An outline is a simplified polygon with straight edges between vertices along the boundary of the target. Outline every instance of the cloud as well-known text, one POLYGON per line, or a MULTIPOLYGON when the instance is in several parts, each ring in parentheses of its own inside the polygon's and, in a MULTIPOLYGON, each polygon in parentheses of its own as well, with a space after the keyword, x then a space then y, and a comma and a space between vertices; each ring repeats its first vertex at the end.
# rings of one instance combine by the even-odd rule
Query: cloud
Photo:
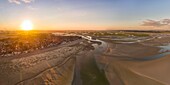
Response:
POLYGON ((30 3, 34 1, 35 0, 20 0, 23 1, 25 3, 30 3))
POLYGON ((156 20, 158 21, 154 20, 147 20, 143 21, 142 26, 146 26, 159 27, 170 27, 170 19, 163 19, 161 20, 156 20))
POLYGON ((162 23, 166 24, 170 24, 170 19, 164 19, 163 18, 162 23))
POLYGON ((28 9, 32 10, 36 10, 39 9, 32 6, 27 6, 28 9))
POLYGON ((18 0, 7 0, 11 3, 20 4, 22 3, 18 0))
POLYGON ((35 0, 7 0, 11 3, 19 4, 24 3, 30 3, 34 1, 35 0))

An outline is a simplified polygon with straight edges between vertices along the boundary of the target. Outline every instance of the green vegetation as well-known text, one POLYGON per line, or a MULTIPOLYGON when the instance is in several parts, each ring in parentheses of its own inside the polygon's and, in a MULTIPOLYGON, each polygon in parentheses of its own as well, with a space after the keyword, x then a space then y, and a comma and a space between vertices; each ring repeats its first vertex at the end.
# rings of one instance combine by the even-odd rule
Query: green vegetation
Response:
POLYGON ((131 35, 138 37, 145 37, 149 36, 149 34, 139 33, 128 33, 131 35))
POLYGON ((98 36, 110 36, 123 37, 130 37, 128 36, 135 37, 145 37, 149 36, 149 34, 136 32, 137 33, 133 32, 92 32, 88 34, 91 34, 89 35, 98 36))
POLYGON ((1 36, 0 41, 0 48, 1 46, 0 52, 0 56, 10 56, 17 55, 23 53, 27 53, 37 50, 45 48, 47 48, 59 45, 60 44, 63 42, 68 42, 76 40, 81 38, 82 37, 72 36, 57 36, 51 33, 44 33, 28 32, 20 32, 16 33, 9 33, 5 34, 5 33, 0 34, 4 36, 1 36))
POLYGON ((109 83, 105 75, 104 71, 102 71, 98 68, 94 59, 90 60, 87 64, 86 62, 86 65, 82 67, 80 74, 81 74, 81 78, 83 82, 83 85, 109 85, 109 83))

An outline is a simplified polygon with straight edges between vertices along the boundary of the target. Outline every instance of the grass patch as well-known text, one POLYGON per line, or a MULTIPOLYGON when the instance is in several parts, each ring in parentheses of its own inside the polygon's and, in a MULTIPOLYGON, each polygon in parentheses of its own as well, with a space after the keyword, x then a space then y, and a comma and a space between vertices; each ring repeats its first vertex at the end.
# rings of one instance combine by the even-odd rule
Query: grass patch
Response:
POLYGON ((109 36, 122 37, 131 37, 129 36, 133 37, 131 36, 136 37, 145 37, 149 36, 149 34, 136 32, 137 33, 133 32, 92 32, 88 34, 94 36, 100 36, 98 37, 103 36, 109 36))

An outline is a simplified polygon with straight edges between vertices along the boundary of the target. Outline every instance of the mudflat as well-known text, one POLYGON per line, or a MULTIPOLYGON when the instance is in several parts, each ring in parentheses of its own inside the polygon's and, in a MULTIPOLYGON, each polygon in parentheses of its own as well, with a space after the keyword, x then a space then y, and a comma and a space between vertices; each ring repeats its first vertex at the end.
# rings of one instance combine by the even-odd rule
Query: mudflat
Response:
POLYGON ((0 84, 3 85, 170 85, 170 76, 168 72, 170 71, 169 65, 170 47, 169 43, 170 39, 170 35, 168 34, 153 33, 142 36, 135 36, 130 37, 126 35, 116 36, 95 36, 91 33, 84 35, 82 34, 83 38, 81 39, 68 42, 52 47, 40 50, 25 54, 17 55, 9 57, 2 57, 0 61, 0 84))

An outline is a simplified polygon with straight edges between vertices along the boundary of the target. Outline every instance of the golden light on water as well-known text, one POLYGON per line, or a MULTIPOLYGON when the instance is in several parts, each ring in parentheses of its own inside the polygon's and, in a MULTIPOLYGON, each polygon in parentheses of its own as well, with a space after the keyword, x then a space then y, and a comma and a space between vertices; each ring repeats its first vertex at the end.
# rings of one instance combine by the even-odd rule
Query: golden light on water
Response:
POLYGON ((24 30, 28 31, 33 29, 33 23, 29 20, 24 20, 21 25, 22 30, 24 30))

